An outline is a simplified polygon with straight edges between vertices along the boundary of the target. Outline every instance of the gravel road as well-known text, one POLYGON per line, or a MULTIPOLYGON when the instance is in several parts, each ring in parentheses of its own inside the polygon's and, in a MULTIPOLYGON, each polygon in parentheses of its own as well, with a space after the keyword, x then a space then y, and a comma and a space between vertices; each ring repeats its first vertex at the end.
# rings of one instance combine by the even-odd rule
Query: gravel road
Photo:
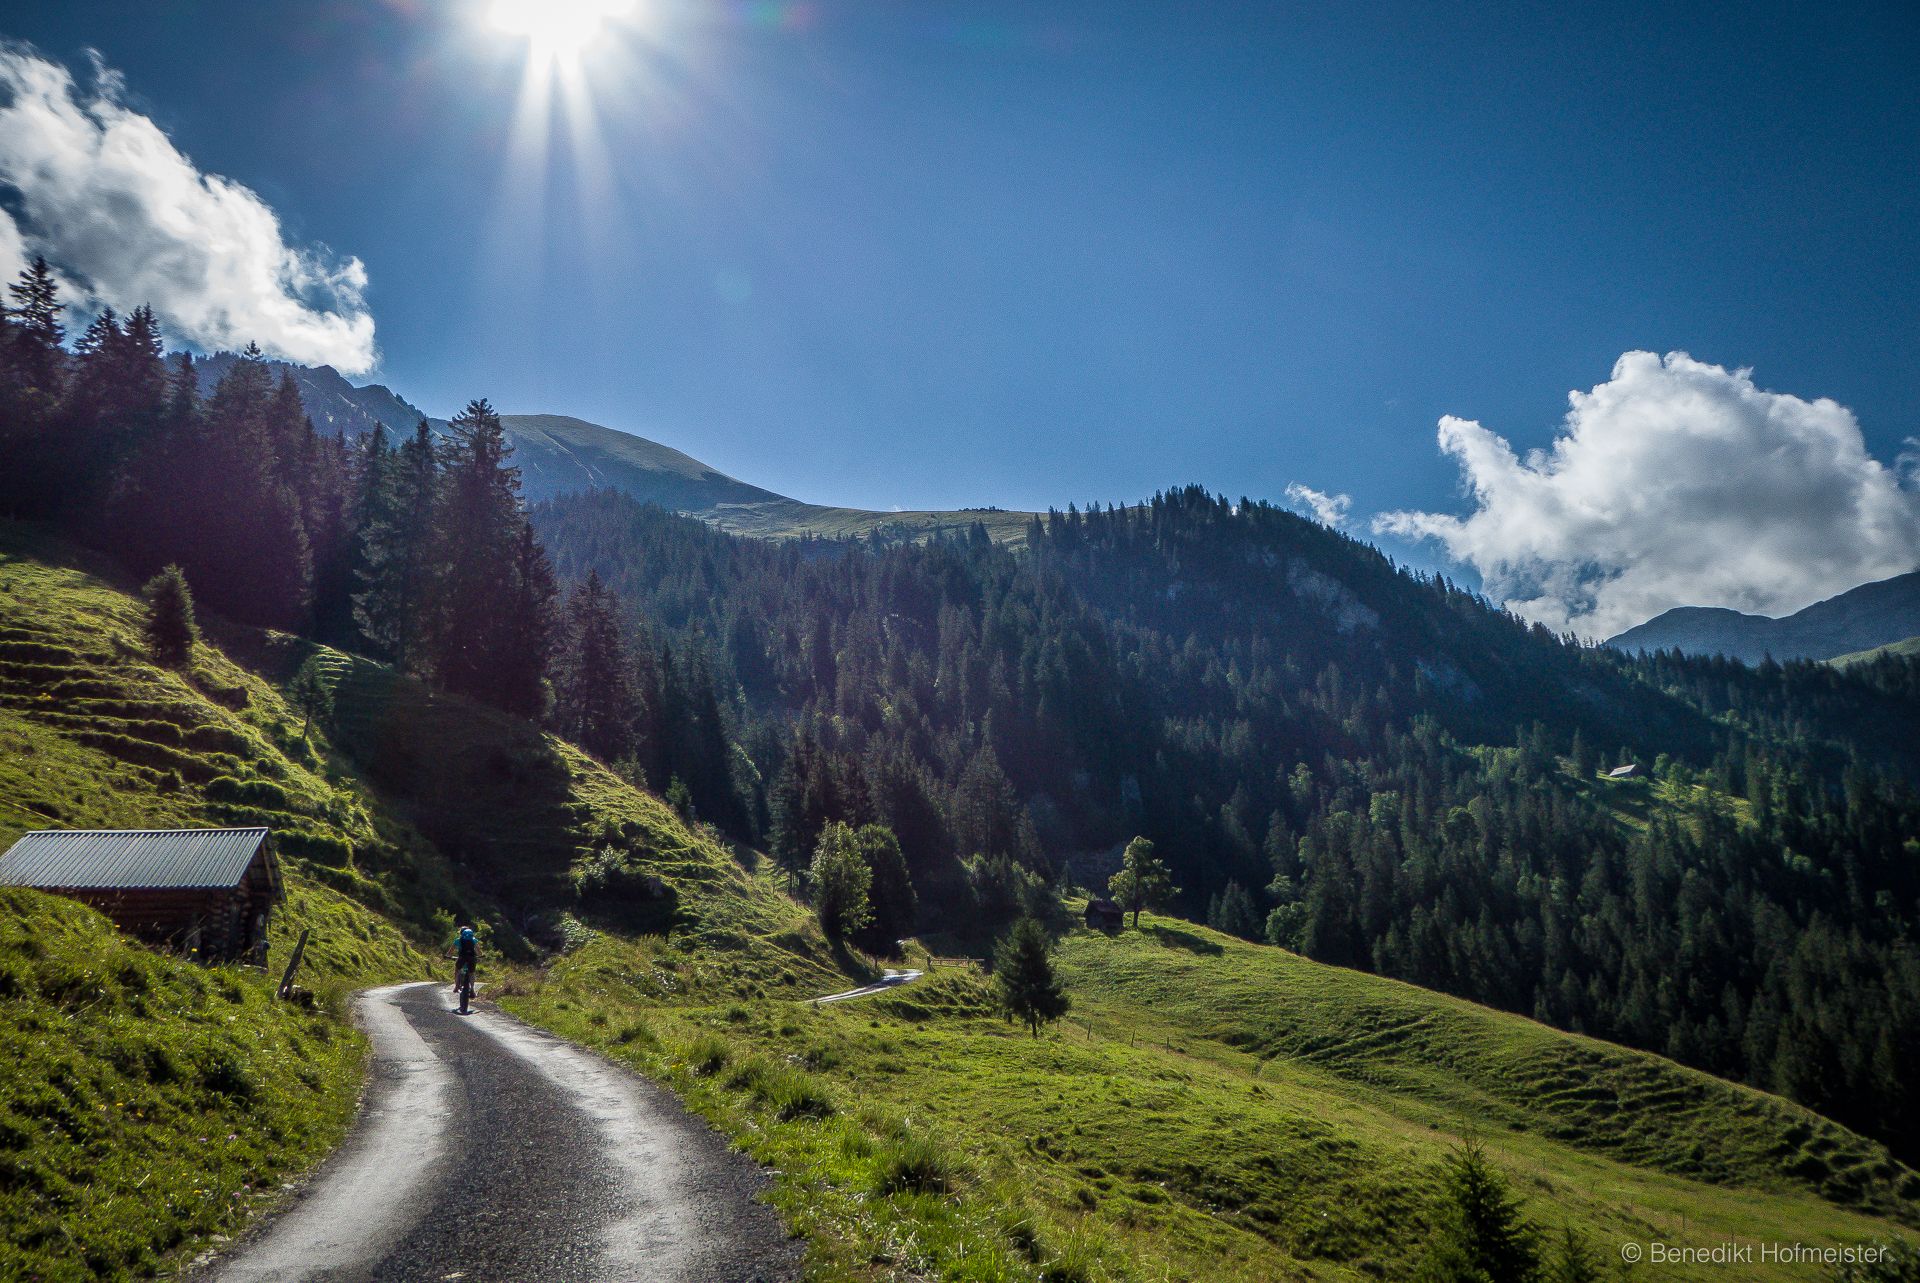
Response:
POLYGON ((487 1006, 459 1016, 446 985, 428 983, 368 991, 358 998, 357 1013, 373 1044, 371 1083, 356 1127, 289 1209, 190 1277, 212 1283, 309 1280, 504 1283, 789 1283, 799 1276, 799 1249, 759 1195, 768 1178, 668 1093, 572 1045, 539 1032, 487 1006))

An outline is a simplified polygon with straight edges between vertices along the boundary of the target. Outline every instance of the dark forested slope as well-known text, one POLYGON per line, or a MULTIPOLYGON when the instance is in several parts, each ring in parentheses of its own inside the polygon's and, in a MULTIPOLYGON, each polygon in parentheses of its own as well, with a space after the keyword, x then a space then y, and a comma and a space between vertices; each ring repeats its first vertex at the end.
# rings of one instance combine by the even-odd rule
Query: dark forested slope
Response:
MULTIPOLYGON (((1916 1121, 1903 1086, 1920 1051, 1920 974, 1913 953, 1920 898, 1920 814, 1899 771, 1919 704, 1906 668, 1858 678, 1809 664, 1759 670, 1669 655, 1638 660, 1562 642, 1445 583, 1399 572, 1377 551, 1277 510, 1181 490, 1136 509, 1055 514, 1031 528, 1025 555, 998 548, 983 535, 932 544, 747 542, 603 492, 541 505, 533 520, 563 579, 594 578, 625 604, 644 653, 699 677, 698 687, 751 758, 726 775, 681 778, 695 797, 756 817, 779 855, 798 863, 826 820, 876 818, 896 829, 916 879, 939 885, 966 859, 977 909, 1010 897, 1007 868, 1103 883, 1112 847, 1136 832, 1151 837, 1174 870, 1186 911, 1331 961, 1373 969, 1640 1046, 1787 1092, 1913 1149, 1916 1121), (1603 781, 1595 769, 1625 760, 1658 780, 1603 781)), ((643 764, 668 739, 641 700, 630 749, 643 764)))

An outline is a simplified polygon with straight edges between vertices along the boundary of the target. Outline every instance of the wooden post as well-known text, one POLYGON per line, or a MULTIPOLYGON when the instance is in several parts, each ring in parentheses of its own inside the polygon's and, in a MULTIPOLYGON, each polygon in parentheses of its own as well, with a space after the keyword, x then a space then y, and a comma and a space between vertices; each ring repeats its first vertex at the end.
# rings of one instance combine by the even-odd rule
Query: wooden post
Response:
POLYGON ((309 934, 310 928, 303 928, 291 955, 276 996, 285 999, 290 992, 297 969, 300 964, 309 934))

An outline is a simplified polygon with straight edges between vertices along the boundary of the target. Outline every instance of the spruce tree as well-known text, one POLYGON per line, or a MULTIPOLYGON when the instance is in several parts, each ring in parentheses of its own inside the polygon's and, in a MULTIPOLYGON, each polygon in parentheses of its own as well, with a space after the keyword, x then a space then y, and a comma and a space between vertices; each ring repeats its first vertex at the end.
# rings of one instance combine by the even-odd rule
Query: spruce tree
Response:
POLYGON ((48 406, 62 395, 67 358, 62 346, 65 335, 56 279, 45 257, 37 257, 6 290, 12 301, 4 310, 10 372, 20 388, 48 406))
POLYGON ((1262 939, 1264 923, 1250 894, 1239 882, 1230 880, 1224 890, 1209 903, 1208 925, 1224 933, 1251 940, 1262 939))
POLYGON ((1064 1015, 1071 1005, 1053 968, 1050 941, 1042 925, 1032 917, 1021 917, 996 948, 994 960, 994 984, 1003 1009, 1011 1017, 1027 1024, 1032 1035, 1036 1037, 1041 1026, 1064 1015))
POLYGON ((567 602, 567 640, 558 681, 556 719, 561 733, 601 759, 610 763, 628 755, 633 748, 635 715, 630 666, 620 632, 616 602, 593 570, 585 582, 574 589, 567 602))
POLYGON ((178 565, 169 565, 145 584, 142 593, 147 609, 144 632, 150 653, 157 664, 170 668, 181 668, 188 662, 199 636, 193 595, 185 575, 178 565))
POLYGON ((523 605, 519 569, 523 518, 518 501, 519 476, 507 462, 510 451, 499 417, 485 400, 476 400, 451 422, 455 441, 448 455, 436 525, 434 565, 437 579, 432 618, 432 668, 439 683, 451 691, 523 713, 528 700, 523 674, 513 663, 514 610, 523 605))
POLYGON ((1437 1216, 1436 1231, 1415 1274, 1418 1283, 1536 1283, 1541 1278, 1536 1230, 1520 1215, 1519 1202, 1477 1141, 1470 1139, 1446 1161, 1444 1200, 1437 1216))
POLYGON ((435 574, 435 534, 440 513, 441 477, 439 460, 430 427, 424 418, 397 451, 386 451, 384 434, 376 430, 363 451, 356 535, 354 623, 374 654, 418 675, 430 671, 432 631, 436 618, 438 578, 435 574))

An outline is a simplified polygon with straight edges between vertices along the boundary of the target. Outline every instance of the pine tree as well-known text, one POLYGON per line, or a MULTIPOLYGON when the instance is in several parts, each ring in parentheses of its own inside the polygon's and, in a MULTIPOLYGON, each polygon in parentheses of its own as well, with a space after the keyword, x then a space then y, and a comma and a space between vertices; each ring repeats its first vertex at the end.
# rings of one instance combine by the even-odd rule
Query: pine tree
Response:
POLYGON ((185 575, 178 565, 169 565, 145 584, 142 593, 147 609, 144 631, 149 650, 156 663, 169 668, 185 667, 199 638, 193 595, 185 575))
POLYGON ((1137 930, 1139 915, 1145 909, 1159 909, 1179 894, 1164 863, 1155 857, 1155 844, 1145 837, 1137 836, 1128 843, 1123 856, 1123 868, 1109 880, 1109 892, 1120 906, 1132 914, 1132 924, 1137 930))
POLYGON ((9 372, 18 387, 50 406, 63 392, 66 357, 62 347, 65 335, 56 279, 45 257, 36 257, 16 282, 6 288, 13 302, 4 308, 9 372))
POLYGON ((556 651, 558 587, 551 566, 529 522, 522 515, 517 518, 517 542, 510 568, 510 592, 497 655, 497 695, 493 702, 506 711, 531 720, 544 719, 552 699, 547 677, 556 651))
POLYGON ((995 949, 994 982, 1003 1010, 1011 1017, 1027 1024, 1032 1036, 1037 1037, 1040 1026, 1064 1015, 1071 1005, 1053 968, 1050 942, 1042 925, 1032 917, 1022 917, 995 949))
POLYGON ((1587 1242, 1569 1226, 1564 1228, 1555 1259, 1546 1272, 1544 1283, 1601 1283, 1602 1277, 1600 1262, 1587 1242))
POLYGON ((824 930, 830 938, 840 939, 864 926, 873 919, 869 898, 873 874, 863 856, 854 830, 844 823, 835 821, 823 829, 811 863, 810 880, 816 913, 824 930))
POLYGON ((331 716, 334 706, 333 686, 323 665, 315 657, 307 660, 296 673, 288 688, 288 699, 303 713, 302 740, 309 739, 313 722, 317 720, 325 721, 331 716))
POLYGON ((586 582, 573 590, 567 605, 567 642, 562 659, 557 694, 556 719, 561 733, 606 762, 617 761, 632 752, 636 717, 630 665, 620 633, 616 603, 595 571, 590 571, 586 582))
POLYGON ((1438 1213, 1436 1234, 1414 1276, 1421 1283, 1538 1283, 1540 1272, 1536 1230, 1520 1215, 1519 1204, 1504 1178, 1493 1166, 1477 1141, 1469 1139, 1446 1162, 1444 1202, 1438 1213))
POLYGON ((455 442, 447 461, 436 525, 433 563, 437 572, 432 621, 432 669, 439 683, 450 691, 521 712, 528 700, 523 671, 506 671, 516 622, 510 615, 523 603, 519 567, 524 519, 518 502, 519 476, 507 463, 510 450, 499 417, 485 400, 472 401, 452 423, 455 442))
POLYGON ((1230 880, 1226 887, 1209 905, 1208 925, 1219 931, 1251 940, 1262 939, 1264 924, 1250 893, 1238 882, 1230 880))
POLYGON ((434 573, 435 535, 440 509, 440 467, 430 427, 423 418, 412 436, 396 451, 386 451, 384 434, 376 430, 363 450, 359 506, 356 523, 356 592, 353 598, 353 616, 357 630, 375 654, 410 672, 423 673, 431 669, 430 647, 439 584, 434 573))

